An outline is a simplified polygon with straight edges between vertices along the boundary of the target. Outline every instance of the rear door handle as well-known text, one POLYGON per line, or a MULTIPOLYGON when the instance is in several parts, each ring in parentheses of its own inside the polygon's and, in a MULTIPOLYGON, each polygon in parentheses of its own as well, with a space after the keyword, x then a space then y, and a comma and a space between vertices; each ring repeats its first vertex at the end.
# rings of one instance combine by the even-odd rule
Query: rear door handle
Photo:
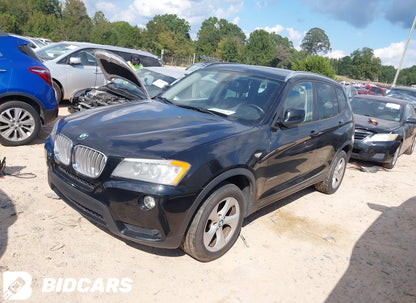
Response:
POLYGON ((4 69, 0 69, 0 72, 6 72, 8 70, 4 69))

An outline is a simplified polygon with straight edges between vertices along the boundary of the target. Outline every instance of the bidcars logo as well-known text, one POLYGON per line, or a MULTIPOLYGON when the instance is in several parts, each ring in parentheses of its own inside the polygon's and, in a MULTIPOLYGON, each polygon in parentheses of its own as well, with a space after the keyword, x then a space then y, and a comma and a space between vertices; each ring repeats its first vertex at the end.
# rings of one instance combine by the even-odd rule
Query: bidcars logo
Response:
MULTIPOLYGON (((68 293, 72 292, 87 293, 129 293, 132 289, 133 280, 129 278, 106 278, 108 279, 100 278, 94 279, 84 278, 77 279, 73 278, 44 278, 41 291, 43 293, 68 293)), ((1 299, 8 300, 25 300, 30 298, 32 294, 32 286, 31 288, 32 279, 31 275, 23 271, 16 272, 7 271, 3 273, 3 294, 1 299)))
POLYGON ((8 300, 26 300, 31 296, 32 292, 31 284, 32 282, 32 277, 26 272, 15 272, 7 271, 3 273, 3 299, 8 300))

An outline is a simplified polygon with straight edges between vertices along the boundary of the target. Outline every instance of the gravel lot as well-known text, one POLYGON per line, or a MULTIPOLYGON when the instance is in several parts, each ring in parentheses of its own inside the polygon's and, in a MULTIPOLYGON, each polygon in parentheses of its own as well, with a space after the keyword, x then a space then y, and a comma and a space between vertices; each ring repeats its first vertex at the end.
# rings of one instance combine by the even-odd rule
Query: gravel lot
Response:
MULTIPOLYGON (((7 157, 6 176, 0 177, 0 272, 27 272, 32 278, 32 295, 25 302, 246 302, 416 302, 416 154, 401 156, 393 171, 362 163, 350 162, 341 188, 333 195, 325 195, 309 188, 276 203, 251 216, 245 221, 240 238, 231 250, 223 257, 210 263, 200 263, 179 250, 164 250, 128 243, 113 237, 92 224, 56 197, 47 184, 43 142, 53 125, 47 125, 33 145, 18 147, 0 147, 0 158, 7 157), (45 286, 47 281, 54 281, 56 287, 52 289, 45 286), (124 287, 115 285, 124 281, 124 287)), ((68 114, 66 107, 61 106, 60 116, 68 114)), ((7 302, 1 295, 0 302, 7 302)), ((4 286, 1 278, 0 288, 4 286)))

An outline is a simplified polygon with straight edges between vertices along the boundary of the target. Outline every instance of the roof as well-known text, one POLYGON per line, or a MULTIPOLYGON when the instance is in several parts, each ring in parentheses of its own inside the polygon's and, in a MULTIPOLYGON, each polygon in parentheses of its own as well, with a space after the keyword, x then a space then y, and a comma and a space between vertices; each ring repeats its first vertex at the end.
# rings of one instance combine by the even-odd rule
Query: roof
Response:
POLYGON ((204 68, 206 69, 210 69, 214 68, 225 69, 240 70, 247 73, 252 73, 281 80, 282 81, 287 81, 292 78, 295 78, 300 76, 307 77, 329 81, 337 85, 341 85, 339 83, 332 79, 328 77, 318 74, 310 72, 302 71, 296 71, 278 68, 272 67, 261 66, 253 65, 222 63, 214 63, 204 68))

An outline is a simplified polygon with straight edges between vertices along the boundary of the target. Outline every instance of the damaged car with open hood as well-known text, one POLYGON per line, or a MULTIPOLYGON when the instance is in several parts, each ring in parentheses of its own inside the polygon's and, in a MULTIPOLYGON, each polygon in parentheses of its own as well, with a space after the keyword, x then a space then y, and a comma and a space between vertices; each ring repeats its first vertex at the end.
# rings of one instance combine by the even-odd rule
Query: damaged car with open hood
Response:
POLYGON ((80 89, 74 92, 69 99, 70 105, 68 108, 71 113, 96 107, 123 103, 153 98, 165 90, 172 84, 187 75, 189 72, 183 69, 178 68, 157 66, 153 67, 145 67, 135 70, 122 58, 116 54, 103 50, 94 50, 96 61, 108 82, 104 86, 80 89))
MULTIPOLYGON (((45 143, 49 185, 63 200, 91 221, 121 238, 147 245, 171 249, 180 247, 188 254, 198 260, 206 262, 220 257, 230 249, 238 238, 245 218, 265 206, 312 185, 321 192, 332 194, 340 187, 352 149, 354 126, 352 110, 342 86, 334 80, 315 74, 268 67, 237 64, 212 64, 188 75, 156 97, 140 101, 98 107, 69 115, 57 121, 45 143)), ((110 60, 102 60, 102 66, 111 68, 114 63, 110 60)))
POLYGON ((354 139, 354 147, 351 157, 360 160, 378 163, 389 169, 394 167, 400 154, 412 154, 416 146, 416 113, 411 103, 403 100, 388 97, 364 95, 357 95, 351 99, 351 105, 353 110, 356 126, 354 139))

